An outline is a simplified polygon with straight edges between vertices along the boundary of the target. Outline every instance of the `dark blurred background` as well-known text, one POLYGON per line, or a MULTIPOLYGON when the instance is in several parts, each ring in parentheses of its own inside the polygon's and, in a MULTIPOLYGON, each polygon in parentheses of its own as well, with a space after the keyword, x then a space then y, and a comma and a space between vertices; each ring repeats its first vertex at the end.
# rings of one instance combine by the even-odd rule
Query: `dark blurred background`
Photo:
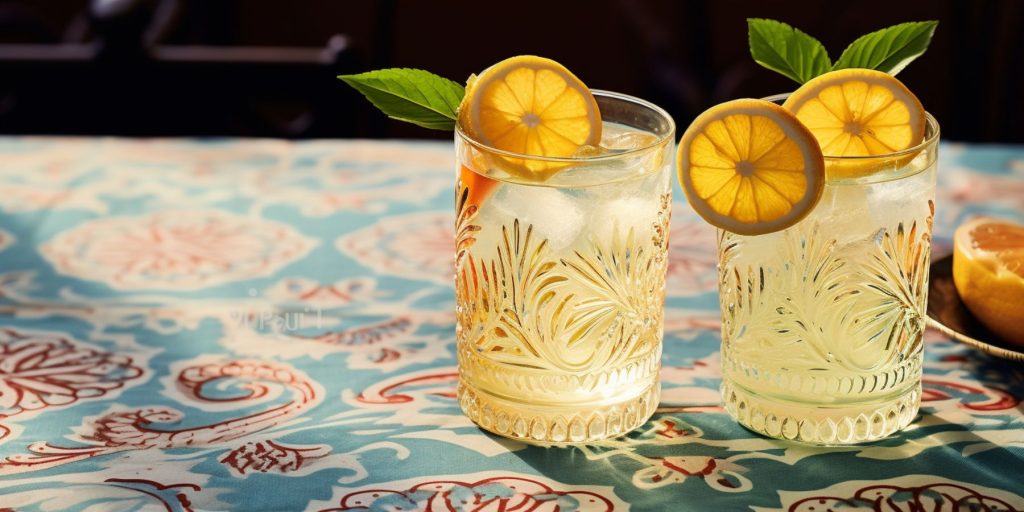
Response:
POLYGON ((674 115, 682 130, 697 113, 717 102, 738 97, 758 97, 794 89, 796 84, 756 65, 748 54, 745 17, 770 17, 789 23, 822 40, 834 60, 856 36, 903 21, 936 19, 941 21, 929 51, 899 75, 939 120, 946 139, 989 142, 1024 142, 1024 2, 1016 0, 855 1, 805 2, 758 0, 685 1, 629 0, 476 2, 463 1, 217 0, 0 0, 0 134, 224 135, 291 137, 451 137, 386 120, 334 75, 392 66, 423 68, 459 81, 501 59, 518 54, 539 54, 562 62, 591 87, 634 94, 663 106, 674 115))

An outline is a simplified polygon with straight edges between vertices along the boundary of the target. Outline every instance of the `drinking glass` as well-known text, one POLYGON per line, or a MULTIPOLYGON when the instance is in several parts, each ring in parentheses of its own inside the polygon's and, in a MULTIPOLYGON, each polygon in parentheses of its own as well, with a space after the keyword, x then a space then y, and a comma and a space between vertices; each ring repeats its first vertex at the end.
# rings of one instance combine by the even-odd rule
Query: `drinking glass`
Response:
POLYGON ((457 350, 460 379, 457 391, 463 412, 482 428, 500 435, 540 444, 583 443, 622 434, 644 423, 656 409, 660 394, 659 379, 668 234, 671 202, 671 171, 674 123, 668 114, 655 105, 630 96, 594 90, 603 121, 601 146, 585 146, 572 158, 546 158, 494 149, 457 129, 456 260, 457 350))
MULTIPOLYGON (((718 230, 719 289, 722 324, 723 401, 729 414, 745 427, 763 435, 818 444, 852 444, 883 438, 906 427, 916 415, 921 401, 922 341, 925 321, 938 149, 939 125, 929 114, 923 143, 909 150, 872 157, 826 157, 826 182, 822 198, 807 217, 786 230, 755 236, 742 236, 718 230)), ((785 95, 766 99, 782 103, 785 95)))

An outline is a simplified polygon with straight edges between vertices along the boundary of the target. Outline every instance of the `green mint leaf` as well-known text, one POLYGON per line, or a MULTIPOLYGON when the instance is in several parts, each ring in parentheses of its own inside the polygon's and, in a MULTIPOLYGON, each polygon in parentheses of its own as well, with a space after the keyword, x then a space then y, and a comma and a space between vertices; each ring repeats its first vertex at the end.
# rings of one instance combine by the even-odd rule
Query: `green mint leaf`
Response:
POLYGON ((915 59, 924 53, 928 47, 939 21, 925 21, 902 23, 862 36, 848 46, 834 65, 832 69, 857 68, 869 68, 895 75, 915 59))
POLYGON ((805 33, 779 21, 764 19, 748 18, 748 33, 750 52, 755 61, 762 66, 782 74, 801 84, 831 69, 831 63, 826 49, 819 41, 805 33))
POLYGON ((464 87, 457 83, 423 70, 400 68, 393 68, 371 71, 353 75, 342 75, 337 77, 361 93, 374 105, 391 118, 411 123, 428 129, 453 130, 456 122, 456 111, 465 93, 464 87))

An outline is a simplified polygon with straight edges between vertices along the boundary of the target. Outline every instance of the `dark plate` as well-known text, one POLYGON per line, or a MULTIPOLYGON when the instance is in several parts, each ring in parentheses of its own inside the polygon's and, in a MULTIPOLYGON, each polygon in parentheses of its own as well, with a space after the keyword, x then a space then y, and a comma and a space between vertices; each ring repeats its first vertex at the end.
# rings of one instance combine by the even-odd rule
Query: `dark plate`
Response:
POLYGON ((927 313, 929 317, 929 324, 954 339, 978 349, 991 355, 1024 363, 1024 347, 1018 347, 1002 341, 978 321, 963 304, 954 285, 952 273, 952 254, 933 262, 930 269, 930 281, 927 313))

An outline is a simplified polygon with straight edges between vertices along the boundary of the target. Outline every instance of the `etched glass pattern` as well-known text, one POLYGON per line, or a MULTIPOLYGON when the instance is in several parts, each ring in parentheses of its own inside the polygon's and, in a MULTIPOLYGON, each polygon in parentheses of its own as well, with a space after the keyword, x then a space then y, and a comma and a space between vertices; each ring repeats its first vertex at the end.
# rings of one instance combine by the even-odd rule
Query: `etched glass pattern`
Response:
POLYGON ((925 325, 932 220, 934 215, 935 166, 930 154, 922 154, 917 162, 924 170, 907 169, 893 179, 870 182, 828 183, 821 202, 809 216, 788 230, 759 236, 742 236, 720 231, 718 237, 720 306, 722 312, 723 398, 727 411, 747 428, 765 435, 820 444, 849 444, 882 438, 906 426, 916 415, 921 396, 922 337, 925 325))
POLYGON ((457 141, 463 174, 456 191, 456 270, 457 340, 460 380, 458 392, 461 409, 478 425, 497 434, 539 444, 589 442, 628 432, 646 421, 658 405, 668 234, 671 204, 671 137, 666 137, 655 147, 627 160, 599 162, 579 173, 578 185, 571 169, 561 171, 559 185, 504 181, 495 186, 478 176, 464 175, 482 166, 464 150, 465 142, 457 141), (482 183, 495 188, 488 195, 472 188, 482 183))

